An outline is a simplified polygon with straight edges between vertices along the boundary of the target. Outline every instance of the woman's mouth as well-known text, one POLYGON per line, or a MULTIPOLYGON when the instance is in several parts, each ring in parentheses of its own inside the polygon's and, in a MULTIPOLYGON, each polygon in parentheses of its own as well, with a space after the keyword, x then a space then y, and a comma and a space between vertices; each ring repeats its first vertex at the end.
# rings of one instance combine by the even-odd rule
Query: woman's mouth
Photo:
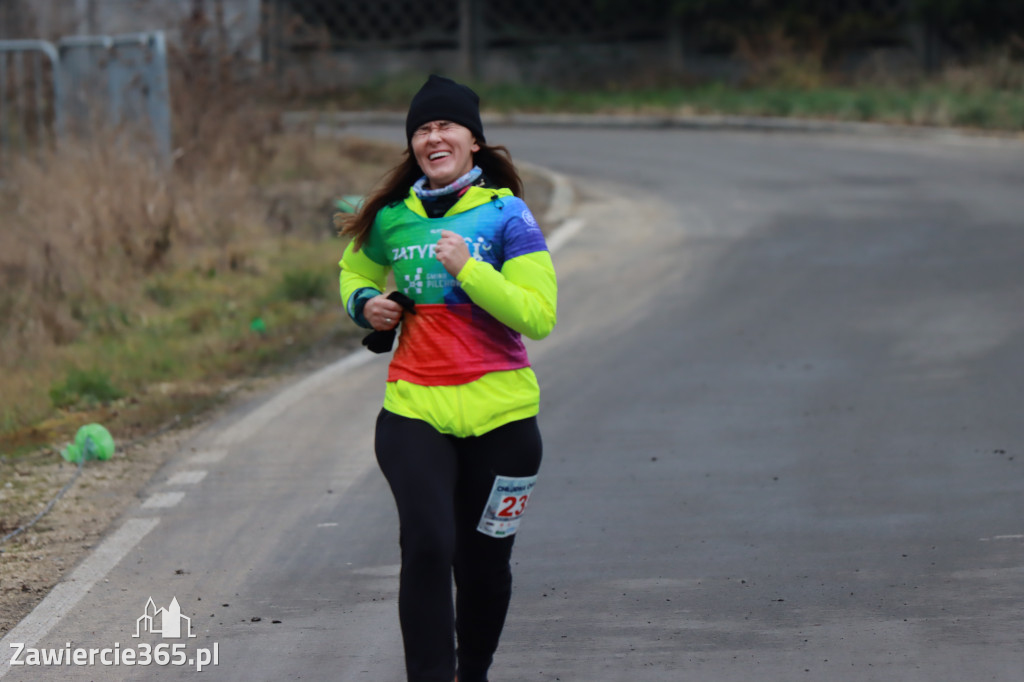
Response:
POLYGON ((434 161, 450 156, 451 152, 445 151, 440 151, 432 153, 428 156, 429 161, 434 161))

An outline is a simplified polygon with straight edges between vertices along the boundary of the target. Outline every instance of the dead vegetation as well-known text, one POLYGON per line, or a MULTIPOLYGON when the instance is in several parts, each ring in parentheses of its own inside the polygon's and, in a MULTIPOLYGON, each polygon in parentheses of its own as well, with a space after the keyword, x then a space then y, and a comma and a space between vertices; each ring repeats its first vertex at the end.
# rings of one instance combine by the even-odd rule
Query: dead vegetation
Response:
POLYGON ((169 164, 115 131, 98 127, 88 135, 5 162, 0 190, 0 481, 0 538, 22 527, 47 505, 76 472, 57 452, 83 423, 100 422, 109 428, 119 446, 113 461, 89 463, 64 497, 36 525, 0 546, 0 633, 12 627, 89 548, 175 448, 181 427, 268 377, 295 369, 295 362, 326 362, 358 343, 358 330, 341 315, 336 290, 337 263, 344 245, 329 226, 335 198, 367 192, 400 152, 392 146, 344 138, 325 140, 304 129, 284 130, 274 100, 236 78, 229 64, 185 51, 176 53, 173 83, 175 153, 169 164), (151 437, 174 426, 161 440, 151 437))

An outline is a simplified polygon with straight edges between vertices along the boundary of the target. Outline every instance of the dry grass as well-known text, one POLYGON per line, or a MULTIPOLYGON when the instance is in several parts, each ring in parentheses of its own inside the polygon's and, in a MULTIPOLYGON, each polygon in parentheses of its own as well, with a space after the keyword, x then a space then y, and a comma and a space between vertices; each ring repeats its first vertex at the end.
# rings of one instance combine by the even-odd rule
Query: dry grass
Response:
POLYGON ((95 420, 122 428, 122 435, 150 428, 190 405, 216 401, 225 383, 324 341, 356 333, 338 312, 333 281, 343 245, 330 228, 333 200, 340 195, 366 192, 399 155, 393 147, 354 140, 323 141, 308 131, 284 131, 268 96, 234 78, 239 65, 211 58, 211 52, 189 45, 173 54, 172 83, 176 146, 171 167, 115 132, 98 128, 87 138, 65 143, 48 155, 14 159, 4 170, 5 181, 0 190, 0 366, 0 452, 20 451, 67 437, 81 422, 95 420), (93 387, 70 386, 84 375, 93 387))
POLYGON ((747 87, 770 87, 800 90, 811 90, 820 88, 827 84, 829 78, 825 65, 825 59, 827 44, 823 38, 799 46, 782 25, 772 25, 757 33, 740 35, 736 39, 736 57, 746 65, 747 71, 744 81, 747 87))
POLYGON ((230 378, 269 361, 272 356, 312 344, 340 327, 331 285, 343 245, 329 230, 332 200, 341 194, 366 192, 394 155, 394 149, 344 139, 328 144, 302 133, 276 133, 260 142, 270 153, 265 164, 164 172, 151 161, 126 152, 117 155, 95 145, 67 148, 44 162, 22 161, 1 199, 7 220, 0 237, 0 326, 0 451, 8 447, 46 442, 57 433, 45 425, 56 413, 68 427, 81 420, 73 415, 98 408, 86 400, 58 414, 52 394, 73 370, 90 370, 135 400, 154 382, 182 381, 193 386, 178 391, 194 397, 194 383, 230 378), (261 318, 267 333, 252 332, 251 323, 261 318))

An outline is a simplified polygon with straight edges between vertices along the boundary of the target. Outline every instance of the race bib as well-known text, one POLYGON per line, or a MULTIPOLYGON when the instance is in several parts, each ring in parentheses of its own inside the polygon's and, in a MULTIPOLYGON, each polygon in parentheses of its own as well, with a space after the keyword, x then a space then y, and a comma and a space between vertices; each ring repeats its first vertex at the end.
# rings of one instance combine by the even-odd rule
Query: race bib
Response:
POLYGON ((526 509, 528 501, 538 477, 534 476, 517 478, 497 476, 488 500, 477 528, 479 532, 489 536, 499 538, 511 536, 517 531, 520 521, 526 509))

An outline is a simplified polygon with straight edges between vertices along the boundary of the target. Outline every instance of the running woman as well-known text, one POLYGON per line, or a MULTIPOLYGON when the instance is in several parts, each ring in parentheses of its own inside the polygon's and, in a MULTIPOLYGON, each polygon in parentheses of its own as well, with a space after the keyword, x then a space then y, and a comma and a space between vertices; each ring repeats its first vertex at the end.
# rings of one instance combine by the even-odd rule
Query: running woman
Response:
POLYGON ((557 281, 544 236, 522 197, 522 183, 506 147, 486 145, 477 94, 466 86, 433 74, 413 97, 406 118, 407 148, 403 158, 354 216, 339 216, 343 233, 352 238, 341 259, 340 289, 348 313, 358 325, 374 330, 365 342, 374 351, 387 353, 400 326, 397 345, 389 366, 383 407, 376 421, 375 454, 393 493, 399 515, 401 559, 399 610, 408 682, 485 682, 502 632, 511 595, 510 556, 517 531, 539 471, 543 446, 538 428, 539 390, 521 336, 539 340, 549 334, 556 323, 557 281), (393 272, 398 291, 384 295, 388 272, 393 272))

